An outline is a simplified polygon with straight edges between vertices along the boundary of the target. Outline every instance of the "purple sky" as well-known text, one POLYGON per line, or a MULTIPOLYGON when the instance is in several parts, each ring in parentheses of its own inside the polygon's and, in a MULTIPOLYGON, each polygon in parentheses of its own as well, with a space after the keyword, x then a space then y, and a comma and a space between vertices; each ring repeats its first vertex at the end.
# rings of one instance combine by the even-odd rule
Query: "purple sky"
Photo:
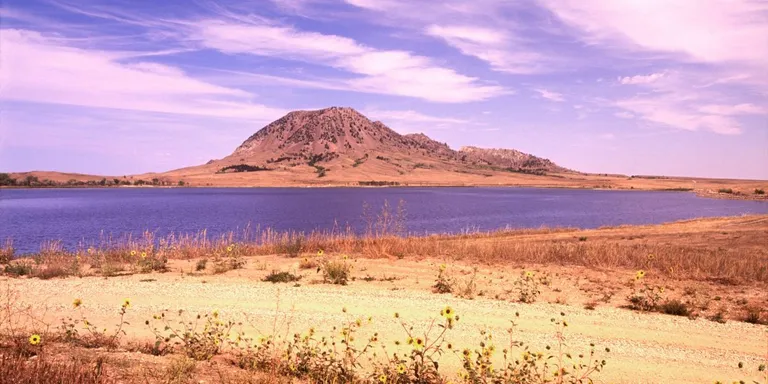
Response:
POLYGON ((350 106, 402 133, 422 132, 455 148, 465 145, 514 148, 550 159, 566 167, 589 172, 768 179, 768 0, 473 0, 322 0, 184 1, 4 0, 0 12, 0 171, 51 170, 115 175, 169 170, 225 156, 256 130, 291 110, 350 106))

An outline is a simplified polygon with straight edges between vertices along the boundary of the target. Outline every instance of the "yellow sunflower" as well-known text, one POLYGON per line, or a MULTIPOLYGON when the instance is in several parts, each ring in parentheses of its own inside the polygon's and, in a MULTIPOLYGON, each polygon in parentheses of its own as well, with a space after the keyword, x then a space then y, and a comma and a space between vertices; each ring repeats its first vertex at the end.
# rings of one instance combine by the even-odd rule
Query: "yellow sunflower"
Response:
POLYGON ((123 307, 127 308, 131 306, 131 302, 129 298, 125 298, 123 303, 123 307))
POLYGON ((413 342, 415 350, 416 349, 421 349, 424 347, 425 343, 423 338, 418 337, 416 338, 415 338, 413 342))
POLYGON ((73 307, 76 308, 80 307, 82 304, 82 300, 79 298, 75 298, 73 302, 73 307))
POLYGON ((402 375, 403 374, 406 372, 406 366, 402 363, 397 366, 397 373, 402 375))
POLYGON ((324 252, 321 248, 319 251, 318 249, 317 255, 321 257, 324 255, 324 252))
POLYGON ((136 256, 137 252, 135 250, 131 250, 130 253, 131 256, 136 256))
POLYGON ((446 318, 453 318, 453 317, 455 313, 451 306, 447 306, 442 310, 441 314, 446 318))
POLYGON ((41 341, 41 336, 37 334, 34 334, 29 337, 29 343, 32 345, 38 345, 41 341))
POLYGON ((387 376, 383 374, 379 376, 379 382, 384 383, 388 382, 387 381, 387 376))

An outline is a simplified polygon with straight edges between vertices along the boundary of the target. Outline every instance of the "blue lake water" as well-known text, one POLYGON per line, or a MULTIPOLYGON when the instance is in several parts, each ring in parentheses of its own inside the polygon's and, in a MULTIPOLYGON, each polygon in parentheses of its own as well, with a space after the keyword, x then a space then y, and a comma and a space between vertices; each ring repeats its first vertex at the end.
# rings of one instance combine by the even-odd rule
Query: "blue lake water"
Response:
POLYGON ((572 227, 593 228, 607 225, 659 223, 691 218, 761 213, 768 214, 768 203, 763 202, 699 198, 692 193, 519 188, 185 188, 123 188, 119 189, 0 189, 0 241, 11 238, 18 253, 36 252, 44 240, 61 240, 66 247, 73 248, 81 243, 92 244, 104 236, 120 237, 129 234, 136 236, 149 229, 161 237, 171 233, 194 233, 206 228, 211 236, 248 226, 301 231, 324 230, 348 225, 356 230, 364 229, 363 206, 367 202, 375 212, 386 199, 395 207, 400 200, 405 202, 407 231, 414 233, 452 233, 470 230, 489 230, 510 227, 572 227))

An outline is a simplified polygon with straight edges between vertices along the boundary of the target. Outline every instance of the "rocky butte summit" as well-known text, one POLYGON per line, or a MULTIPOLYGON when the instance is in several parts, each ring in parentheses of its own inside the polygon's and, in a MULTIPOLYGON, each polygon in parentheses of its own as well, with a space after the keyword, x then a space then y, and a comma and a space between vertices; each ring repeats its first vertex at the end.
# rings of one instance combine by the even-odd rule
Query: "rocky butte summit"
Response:
POLYGON ((267 174, 275 172, 288 177, 309 173, 318 178, 358 180, 386 180, 413 179, 417 176, 425 180, 451 178, 448 173, 490 177, 497 172, 536 175, 571 172, 549 160, 512 149, 487 149, 475 147, 466 147, 456 150, 421 133, 401 135, 381 122, 371 120, 352 108, 332 107, 320 110, 291 112, 261 129, 248 138, 229 155, 221 159, 209 161, 206 165, 169 172, 178 175, 194 173, 223 174, 258 173, 263 178, 268 178, 267 174))

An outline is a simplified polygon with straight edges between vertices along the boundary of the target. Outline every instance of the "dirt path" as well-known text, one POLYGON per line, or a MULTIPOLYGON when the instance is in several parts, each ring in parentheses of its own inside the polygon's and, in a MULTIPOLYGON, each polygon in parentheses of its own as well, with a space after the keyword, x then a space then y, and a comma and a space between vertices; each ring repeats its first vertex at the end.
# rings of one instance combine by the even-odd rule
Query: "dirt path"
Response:
MULTIPOLYGON (((736 365, 741 360, 749 367, 755 367, 766 360, 767 327, 732 321, 722 324, 702 319, 692 320, 682 317, 640 313, 609 307, 587 310, 578 305, 564 305, 544 303, 522 304, 483 298, 468 300, 430 293, 426 288, 431 282, 418 268, 431 269, 426 262, 408 264, 380 261, 378 266, 395 264, 388 273, 410 273, 414 276, 410 282, 384 282, 373 284, 358 280, 344 287, 308 283, 309 277, 300 285, 263 283, 254 277, 265 272, 253 269, 216 276, 190 276, 176 272, 171 273, 104 278, 92 277, 55 280, 19 279, 6 280, 23 300, 39 310, 47 308, 46 317, 52 321, 72 314, 72 299, 82 298, 85 312, 92 323, 110 325, 115 323, 119 306, 126 297, 133 301, 126 318, 131 324, 127 330, 129 339, 150 338, 151 334, 143 322, 164 309, 175 311, 182 309, 191 313, 219 311, 222 318, 246 322, 245 331, 250 334, 271 333, 276 324, 278 333, 294 334, 315 326, 321 333, 356 317, 372 317, 373 322, 366 330, 379 333, 390 353, 397 351, 393 340, 405 340, 404 332, 393 317, 395 311, 419 329, 427 327, 445 305, 451 305, 462 318, 448 339, 458 347, 476 348, 480 340, 479 330, 485 329, 493 333, 500 349, 516 311, 520 313, 514 337, 539 350, 555 343, 554 329, 549 320, 564 311, 568 320, 567 342, 575 355, 588 352, 590 342, 594 342, 600 351, 607 346, 612 351, 605 356, 609 366, 597 377, 599 382, 624 383, 700 383, 718 380, 730 382, 744 377, 736 365)), ((445 355, 443 365, 449 375, 458 367, 459 358, 445 355)))

